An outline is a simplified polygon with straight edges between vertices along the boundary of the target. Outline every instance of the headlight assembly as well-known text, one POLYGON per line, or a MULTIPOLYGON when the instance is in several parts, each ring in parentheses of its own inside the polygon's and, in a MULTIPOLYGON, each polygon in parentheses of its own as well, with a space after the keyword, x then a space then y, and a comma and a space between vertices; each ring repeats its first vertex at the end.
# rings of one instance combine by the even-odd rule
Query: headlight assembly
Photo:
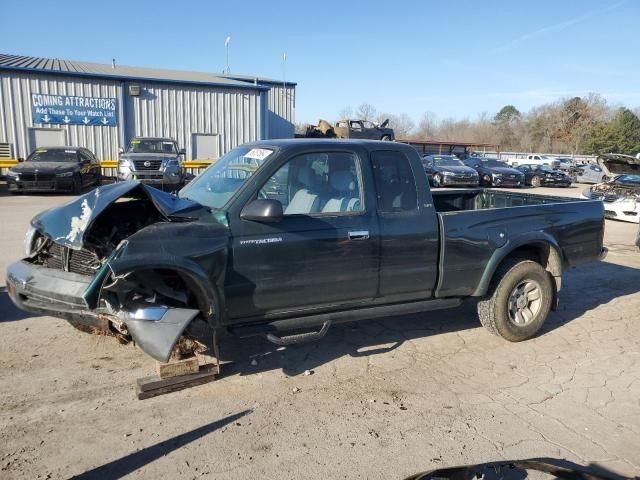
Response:
POLYGON ((60 178, 63 177, 69 177, 73 175, 75 173, 73 172, 66 172, 62 173, 58 173, 57 172, 56 177, 60 178))
POLYGON ((33 249, 34 238, 35 238, 37 232, 34 227, 30 227, 27 231, 24 238, 24 252, 27 257, 31 256, 33 249))

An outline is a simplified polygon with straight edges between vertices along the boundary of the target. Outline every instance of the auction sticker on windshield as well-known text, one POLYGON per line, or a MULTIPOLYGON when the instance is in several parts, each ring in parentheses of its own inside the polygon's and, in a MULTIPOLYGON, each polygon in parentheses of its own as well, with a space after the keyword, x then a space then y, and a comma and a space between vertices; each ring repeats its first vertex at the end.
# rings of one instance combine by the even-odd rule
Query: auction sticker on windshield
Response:
POLYGON ((266 149, 254 148, 244 155, 245 158, 250 158, 259 160, 263 160, 272 153, 273 153, 273 150, 266 149))

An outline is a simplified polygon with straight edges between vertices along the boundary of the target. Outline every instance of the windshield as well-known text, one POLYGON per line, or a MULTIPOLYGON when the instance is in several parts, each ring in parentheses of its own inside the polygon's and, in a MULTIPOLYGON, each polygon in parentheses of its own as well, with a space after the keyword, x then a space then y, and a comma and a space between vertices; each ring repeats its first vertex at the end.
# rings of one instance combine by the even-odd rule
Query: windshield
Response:
POLYGON ((436 166, 464 166, 463 162, 458 159, 454 157, 436 157, 432 160, 436 166))
POLYGON ((554 169, 548 166, 544 165, 536 167, 538 171, 540 171, 548 173, 553 173, 554 171, 554 169))
POLYGON ((128 144, 127 153, 140 153, 177 154, 178 152, 175 144, 173 141, 163 140, 152 140, 134 139, 128 144))
POLYGON ((53 149, 37 149, 27 158, 26 162, 72 162, 77 163, 78 159, 76 150, 53 149))
POLYGON ((273 152, 273 149, 245 147, 237 147, 229 152, 208 168, 180 191, 179 196, 196 201, 206 206, 217 209, 222 208, 247 180, 264 162, 273 152))
POLYGON ((504 162, 497 160, 482 160, 482 165, 489 168, 501 167, 506 168, 510 168, 509 165, 504 162))
POLYGON ((640 175, 632 174, 624 174, 626 175, 621 175, 615 178, 616 183, 619 183, 627 185, 640 185, 640 175))

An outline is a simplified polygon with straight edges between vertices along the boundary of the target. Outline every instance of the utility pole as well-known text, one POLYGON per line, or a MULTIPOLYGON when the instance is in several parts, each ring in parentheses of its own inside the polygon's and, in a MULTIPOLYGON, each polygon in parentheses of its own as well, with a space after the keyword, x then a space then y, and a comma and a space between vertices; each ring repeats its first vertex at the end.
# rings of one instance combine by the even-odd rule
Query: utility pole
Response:
POLYGON ((287 88, 286 87, 286 64, 287 54, 285 53, 283 53, 283 89, 287 88))
POLYGON ((228 74, 230 73, 229 60, 229 45, 231 38, 230 36, 227 36, 224 43, 225 48, 226 52, 226 64, 225 73, 228 74))

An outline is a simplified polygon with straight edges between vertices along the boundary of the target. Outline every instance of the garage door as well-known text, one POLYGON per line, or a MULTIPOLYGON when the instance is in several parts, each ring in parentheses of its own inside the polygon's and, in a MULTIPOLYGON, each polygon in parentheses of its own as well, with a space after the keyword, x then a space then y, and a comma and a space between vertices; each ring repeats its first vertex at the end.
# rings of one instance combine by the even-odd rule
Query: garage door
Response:
POLYGON ((213 160, 219 158, 218 135, 214 134, 193 134, 193 160, 213 160))
POLYGON ((59 129, 29 128, 29 139, 30 149, 33 150, 37 148, 44 147, 65 146, 66 142, 65 130, 59 129))

